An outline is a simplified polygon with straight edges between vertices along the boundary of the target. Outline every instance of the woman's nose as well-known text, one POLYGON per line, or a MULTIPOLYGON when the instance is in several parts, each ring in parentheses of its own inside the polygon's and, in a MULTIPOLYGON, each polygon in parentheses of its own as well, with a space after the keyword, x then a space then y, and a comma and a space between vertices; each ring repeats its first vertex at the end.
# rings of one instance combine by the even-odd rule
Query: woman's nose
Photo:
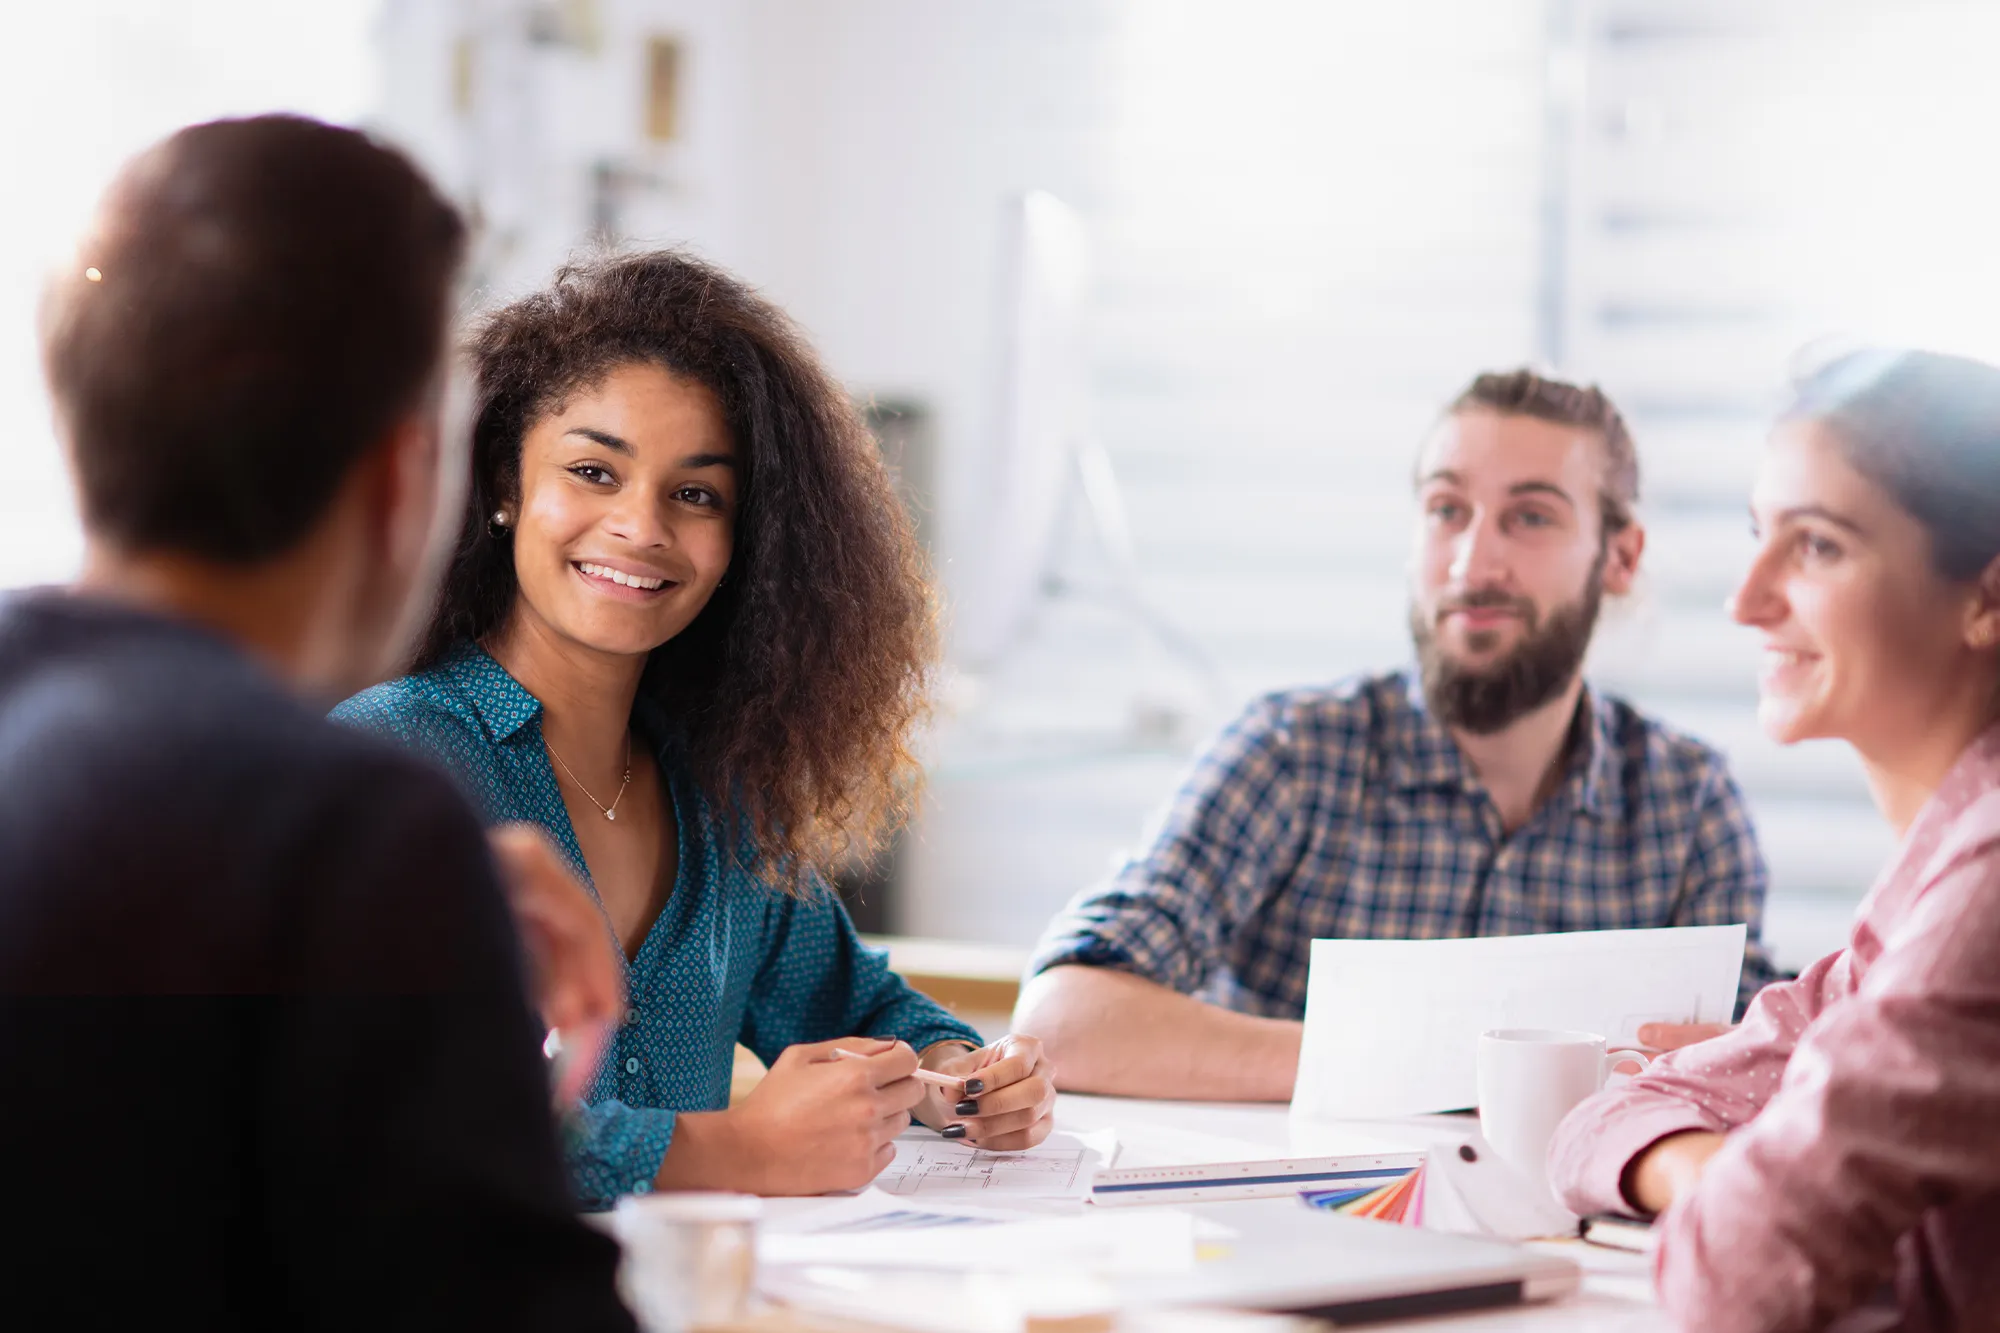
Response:
POLYGON ((1725 599, 1725 611, 1736 623, 1753 626, 1767 625, 1782 615, 1782 598, 1777 595, 1768 552, 1760 548, 1737 586, 1725 599))
POLYGON ((607 528, 612 534, 637 546, 663 546, 671 543, 671 526, 663 521, 658 506, 636 495, 620 496, 620 502, 608 517, 607 528))

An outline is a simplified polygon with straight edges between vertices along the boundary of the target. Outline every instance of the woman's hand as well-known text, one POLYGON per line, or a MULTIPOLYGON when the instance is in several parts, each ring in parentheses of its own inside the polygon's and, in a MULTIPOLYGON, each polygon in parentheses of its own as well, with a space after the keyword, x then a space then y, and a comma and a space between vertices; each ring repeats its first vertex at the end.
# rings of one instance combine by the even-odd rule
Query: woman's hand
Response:
POLYGON ((1632 1160, 1626 1170, 1622 1193, 1644 1214, 1655 1215, 1665 1212, 1678 1197, 1694 1188, 1711 1157, 1721 1148, 1726 1140, 1724 1135, 1706 1131, 1685 1131, 1664 1136, 1632 1160))
POLYGON ((966 1127, 960 1141, 990 1151, 1016 1151, 1036 1146, 1051 1133, 1056 1092, 1054 1067, 1045 1059, 1039 1039, 1012 1034, 987 1047, 970 1052, 955 1044, 940 1044, 927 1049, 923 1067, 969 1082, 963 1100, 953 1100, 949 1091, 928 1086, 915 1114, 922 1122, 945 1133, 953 1124, 966 1127))
POLYGON ((564 1103, 576 1101, 590 1085, 610 1032, 622 1015, 625 997, 622 969, 606 919, 591 893, 575 878, 542 831, 533 825, 513 824, 492 829, 488 842, 526 954, 534 997, 545 1024, 559 1035, 562 1053, 557 1065, 557 1098, 564 1103))
POLYGON ((808 1195, 866 1187, 894 1158, 893 1140, 910 1122, 909 1112, 923 1096, 925 1086, 912 1077, 919 1060, 907 1044, 874 1038, 856 1037, 786 1048, 751 1092, 725 1112, 683 1113, 656 1183, 666 1189, 719 1188, 773 1195, 808 1195), (836 1048, 860 1054, 862 1059, 838 1059, 836 1048))

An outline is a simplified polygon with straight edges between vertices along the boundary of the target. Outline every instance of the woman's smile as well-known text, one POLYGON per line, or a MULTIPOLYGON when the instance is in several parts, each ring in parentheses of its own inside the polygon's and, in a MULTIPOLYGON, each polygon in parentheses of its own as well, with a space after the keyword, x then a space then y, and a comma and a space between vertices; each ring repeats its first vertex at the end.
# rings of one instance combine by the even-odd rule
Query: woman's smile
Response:
POLYGON ((680 586, 675 580, 634 570, 628 565, 615 565, 605 562, 578 560, 570 563, 585 583, 599 593, 633 601, 649 601, 680 586))
POLYGON ((1766 644, 1761 651, 1759 678, 1762 688, 1772 692, 1782 692, 1789 688, 1794 688, 1806 681, 1820 661, 1818 654, 1774 644, 1766 644))
POLYGON ((734 442, 714 391, 655 364, 634 362, 614 366, 588 387, 572 392, 558 412, 534 422, 524 435, 517 505, 510 531, 518 591, 515 614, 532 618, 579 647, 620 657, 641 658, 677 636, 704 613, 732 560, 735 515, 742 482, 734 442))

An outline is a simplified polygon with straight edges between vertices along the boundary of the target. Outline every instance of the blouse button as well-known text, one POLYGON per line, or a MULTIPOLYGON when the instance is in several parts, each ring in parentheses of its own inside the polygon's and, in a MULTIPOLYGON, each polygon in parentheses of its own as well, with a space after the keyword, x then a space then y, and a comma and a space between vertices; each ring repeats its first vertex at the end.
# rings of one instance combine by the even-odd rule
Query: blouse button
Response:
POLYGON ((638 1072, 640 1065, 638 1058, 629 1056, 625 1063, 625 1068, 628 1073, 636 1074, 638 1072))

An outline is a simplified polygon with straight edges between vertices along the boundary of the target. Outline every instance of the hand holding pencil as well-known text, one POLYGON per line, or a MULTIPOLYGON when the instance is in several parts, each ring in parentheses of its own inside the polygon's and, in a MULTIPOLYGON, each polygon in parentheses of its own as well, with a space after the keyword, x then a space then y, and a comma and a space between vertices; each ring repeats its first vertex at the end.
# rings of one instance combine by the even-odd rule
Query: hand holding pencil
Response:
POLYGON ((731 1187, 766 1194, 814 1194, 865 1187, 894 1157, 894 1139, 910 1124, 910 1112, 930 1090, 912 1076, 918 1069, 918 1055, 901 1042, 859 1036, 786 1047, 772 1063, 768 1072, 744 1098, 714 1116, 720 1126, 714 1156, 726 1160, 731 1187))
POLYGON ((1039 1039, 1012 1034, 979 1050, 967 1051, 959 1046, 935 1046, 924 1052, 924 1068, 916 1076, 943 1075, 943 1081, 928 1080, 926 1094, 913 1110, 913 1116, 946 1136, 992 1151, 1021 1151, 1041 1143, 1052 1130, 1056 1092, 1054 1068, 1045 1058, 1039 1039))
MULTIPOLYGON (((976 1094, 984 1090, 984 1082, 976 1077, 950 1076, 920 1067, 909 1076, 919 1081, 961 1095, 976 1094)), ((872 1058, 860 1052, 836 1046, 832 1053, 837 1058, 852 1060, 863 1060, 872 1058)))

